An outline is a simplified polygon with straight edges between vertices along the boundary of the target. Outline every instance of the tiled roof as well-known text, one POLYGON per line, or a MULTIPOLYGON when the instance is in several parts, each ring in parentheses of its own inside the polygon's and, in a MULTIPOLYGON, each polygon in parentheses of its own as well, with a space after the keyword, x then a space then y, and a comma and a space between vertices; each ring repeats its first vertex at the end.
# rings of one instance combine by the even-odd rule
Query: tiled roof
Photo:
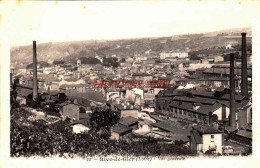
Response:
POLYGON ((126 126, 130 126, 134 124, 138 123, 138 119, 135 118, 130 116, 126 116, 128 117, 121 118, 119 121, 119 123, 126 126))
MULTIPOLYGON (((240 101, 244 99, 246 97, 244 96, 235 94, 235 100, 239 100, 240 101)), ((230 94, 226 94, 221 97, 223 99, 230 100, 230 94)))
POLYGON ((222 133, 222 132, 208 125, 199 125, 192 127, 200 133, 203 134, 209 134, 222 133))
POLYGON ((196 111, 194 110, 193 109, 193 103, 182 102, 178 102, 174 101, 170 103, 170 106, 173 107, 182 109, 187 110, 196 111))
MULTIPOLYGON (((228 68, 209 68, 204 71, 202 72, 205 73, 210 73, 221 74, 225 74, 229 75, 230 73, 230 69, 228 68)), ((234 71, 235 75, 241 75, 241 69, 235 69, 234 71)), ((247 70, 248 76, 252 76, 252 70, 248 69, 250 70, 247 70)))
POLYGON ((33 93, 34 92, 30 89, 24 88, 18 88, 17 91, 17 95, 19 96, 26 97, 33 93))
POLYGON ((204 105, 198 108, 197 111, 199 113, 205 114, 209 114, 209 112, 213 112, 220 108, 221 108, 221 104, 217 103, 213 105, 204 105))
POLYGON ((246 130, 238 130, 236 134, 237 135, 251 139, 252 139, 252 132, 250 132, 246 130))
POLYGON ((217 101, 215 99, 211 99, 199 97, 189 97, 179 96, 175 96, 173 99, 173 100, 186 102, 195 103, 210 104, 214 105, 213 104, 217 101))
POLYGON ((81 124, 87 127, 90 127, 91 126, 89 120, 90 119, 81 119, 83 120, 78 120, 69 124, 66 125, 66 127, 69 126, 78 125, 76 124, 81 124))
POLYGON ((164 130, 171 132, 174 132, 177 128, 177 126, 173 123, 175 122, 165 121, 158 121, 160 122, 153 123, 152 126, 157 127, 164 130))
POLYGON ((193 95, 206 97, 215 98, 214 96, 214 92, 203 91, 195 90, 191 90, 191 92, 193 95))
POLYGON ((119 123, 119 124, 114 125, 112 128, 112 132, 118 133, 119 135, 123 135, 127 133, 130 133, 132 130, 132 128, 130 128, 119 123))

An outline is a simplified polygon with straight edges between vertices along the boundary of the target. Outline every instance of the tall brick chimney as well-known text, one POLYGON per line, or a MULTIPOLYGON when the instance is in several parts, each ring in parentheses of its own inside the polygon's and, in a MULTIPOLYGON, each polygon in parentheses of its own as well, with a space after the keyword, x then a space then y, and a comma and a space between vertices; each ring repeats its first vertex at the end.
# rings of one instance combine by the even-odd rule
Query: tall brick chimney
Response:
POLYGON ((13 81, 12 83, 13 79, 12 80, 13 76, 13 73, 11 71, 10 76, 10 86, 14 85, 13 84, 13 81))
POLYGON ((37 82, 38 84, 37 79, 37 60, 36 45, 36 41, 33 41, 33 101, 36 101, 38 97, 38 86, 37 82))
POLYGON ((246 33, 241 33, 242 37, 242 68, 241 73, 242 79, 241 94, 243 96, 247 96, 248 94, 248 84, 247 69, 247 58, 246 43, 246 33))
POLYGON ((235 85, 234 68, 234 53, 231 53, 230 56, 230 112, 229 123, 231 127, 236 128, 236 122, 235 105, 235 85))

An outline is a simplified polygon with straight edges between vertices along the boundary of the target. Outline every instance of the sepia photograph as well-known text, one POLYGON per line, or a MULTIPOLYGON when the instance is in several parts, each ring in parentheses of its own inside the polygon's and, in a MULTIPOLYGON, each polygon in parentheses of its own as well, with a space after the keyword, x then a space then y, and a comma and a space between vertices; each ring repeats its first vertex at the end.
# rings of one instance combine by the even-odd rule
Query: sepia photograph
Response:
POLYGON ((259 46, 259 35, 260 25, 257 19, 260 8, 259 1, 103 1, 1 1, 0 8, 1 52, 1 154, 6 160, 2 167, 39 167, 70 167, 75 165, 67 162, 79 160, 84 161, 81 166, 88 167, 88 163, 108 164, 116 162, 122 165, 131 163, 142 166, 147 162, 157 168, 165 162, 165 167, 170 163, 176 167, 185 167, 193 165, 192 161, 206 167, 207 160, 219 161, 219 167, 226 167, 224 160, 228 162, 237 161, 237 167, 257 167, 255 148, 253 144, 260 144, 254 139, 259 137, 259 126, 257 122, 258 102, 259 81, 257 77, 259 46), (57 160, 57 166, 53 162, 49 165, 46 159, 57 160), (41 160, 42 165, 36 163, 41 160))

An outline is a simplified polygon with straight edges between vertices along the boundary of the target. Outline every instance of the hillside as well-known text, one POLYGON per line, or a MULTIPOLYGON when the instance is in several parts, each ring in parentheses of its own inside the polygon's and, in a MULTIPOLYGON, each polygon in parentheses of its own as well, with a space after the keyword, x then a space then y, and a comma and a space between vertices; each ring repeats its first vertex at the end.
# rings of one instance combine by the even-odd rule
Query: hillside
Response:
MULTIPOLYGON (((85 41, 61 42, 53 43, 43 43, 37 45, 37 55, 38 61, 43 61, 51 63, 55 60, 74 60, 80 57, 92 57, 97 55, 101 56, 105 56, 109 57, 115 54, 115 55, 123 57, 133 56, 135 54, 144 54, 146 50, 151 50, 153 54, 158 54, 163 51, 176 50, 184 50, 193 51, 216 47, 223 47, 229 44, 237 45, 241 44, 241 32, 246 32, 248 37, 247 39, 247 43, 250 44, 252 40, 251 36, 252 36, 251 28, 239 28, 235 29, 231 29, 207 33, 179 35, 175 36, 156 38, 127 39, 123 40, 107 41, 97 41, 93 40, 85 41)), ((15 47, 11 48, 11 63, 16 63, 14 62, 28 64, 32 62, 32 45, 28 46, 23 46, 15 47)))

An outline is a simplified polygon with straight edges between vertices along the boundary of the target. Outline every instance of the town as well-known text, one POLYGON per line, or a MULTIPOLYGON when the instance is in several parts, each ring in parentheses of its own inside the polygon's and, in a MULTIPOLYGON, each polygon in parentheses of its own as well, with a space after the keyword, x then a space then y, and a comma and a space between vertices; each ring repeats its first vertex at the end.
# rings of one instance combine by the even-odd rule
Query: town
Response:
MULTIPOLYGON (((18 62, 11 62, 10 74, 11 132, 11 156, 19 156, 42 155, 47 156, 59 153, 70 153, 86 155, 107 155, 111 154, 126 155, 193 155, 211 155, 215 156, 226 155, 250 155, 252 150, 252 53, 251 38, 245 32, 240 32, 231 38, 226 34, 219 34, 227 39, 226 43, 206 49, 191 49, 187 47, 161 49, 159 52, 149 48, 137 53, 124 53, 124 57, 111 52, 107 54, 100 54, 100 51, 89 57, 83 49, 79 54, 80 56, 72 61, 59 59, 52 62, 36 61, 39 53, 37 41, 33 41, 31 64, 22 64, 18 62), (140 81, 144 83, 148 81, 169 81, 168 86, 152 87, 127 87, 121 83, 105 85, 96 82, 111 81, 140 81)), ((160 46, 168 45, 168 40, 159 40, 160 46)), ((131 50, 131 44, 127 44, 124 48, 131 50)), ((181 36, 176 39, 169 39, 174 41, 183 40, 181 36)), ((123 48, 118 43, 116 49, 123 48)), ((185 44, 191 41, 184 38, 185 44)), ((211 37, 197 37, 201 39, 211 37)))

